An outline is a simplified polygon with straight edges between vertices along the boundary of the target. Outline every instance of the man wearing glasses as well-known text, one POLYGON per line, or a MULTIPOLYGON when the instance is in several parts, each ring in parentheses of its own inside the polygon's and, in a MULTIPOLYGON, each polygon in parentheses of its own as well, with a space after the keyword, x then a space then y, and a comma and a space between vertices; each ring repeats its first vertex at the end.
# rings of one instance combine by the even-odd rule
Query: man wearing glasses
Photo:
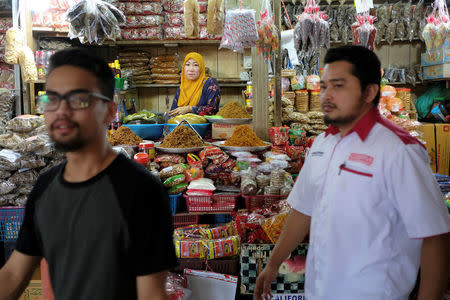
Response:
POLYGON ((117 155, 107 143, 106 131, 116 112, 116 106, 113 101, 114 77, 112 71, 104 61, 85 50, 76 49, 58 51, 51 57, 45 95, 38 99, 39 107, 44 113, 47 130, 57 149, 66 153, 67 160, 40 177, 29 197, 16 249, 0 272, 0 299, 17 299, 27 284, 33 271, 43 256, 48 262, 55 299, 166 299, 165 284, 168 269, 177 265, 172 238, 172 228, 168 197, 160 182, 147 171, 121 155, 117 155))

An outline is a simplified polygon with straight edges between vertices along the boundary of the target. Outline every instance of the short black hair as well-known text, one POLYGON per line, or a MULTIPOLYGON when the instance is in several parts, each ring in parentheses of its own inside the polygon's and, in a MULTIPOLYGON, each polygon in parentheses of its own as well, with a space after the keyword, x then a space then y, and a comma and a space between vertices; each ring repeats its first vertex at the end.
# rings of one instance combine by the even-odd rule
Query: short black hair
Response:
MULTIPOLYGON (((355 45, 347 45, 342 47, 332 48, 327 51, 324 61, 325 65, 331 63, 338 61, 346 61, 352 64, 352 74, 359 79, 362 93, 368 85, 375 84, 380 87, 381 75, 381 65, 380 61, 374 52, 364 47, 355 45)), ((379 90, 373 102, 374 105, 378 105, 380 97, 380 88, 379 90)))
POLYGON ((115 83, 115 80, 113 71, 103 59, 97 56, 90 51, 82 48, 70 48, 58 51, 50 57, 49 66, 47 76, 49 76, 52 71, 57 68, 66 65, 78 67, 86 70, 92 73, 97 79, 100 85, 101 93, 108 98, 113 99, 115 83))

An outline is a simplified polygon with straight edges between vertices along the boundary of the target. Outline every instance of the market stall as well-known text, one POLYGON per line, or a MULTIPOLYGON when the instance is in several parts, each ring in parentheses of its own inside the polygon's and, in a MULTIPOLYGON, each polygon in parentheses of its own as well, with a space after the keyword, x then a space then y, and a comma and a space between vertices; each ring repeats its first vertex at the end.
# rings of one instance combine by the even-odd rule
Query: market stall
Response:
MULTIPOLYGON (((98 1, 94 10, 106 12, 102 15, 88 10, 85 1, 52 1, 46 9, 25 8, 32 21, 27 28, 14 26, 9 18, 0 18, 0 60, 4 61, 0 69, 0 123, 0 240, 5 242, 5 255, 10 255, 23 217, 23 208, 37 176, 63 160, 63 155, 55 151, 39 116, 14 114, 15 103, 13 65, 20 66, 28 97, 25 103, 31 112, 38 112, 38 103, 34 103, 34 92, 43 92, 49 56, 59 49, 81 44, 105 55, 116 75, 114 99, 118 106, 116 117, 110 128, 107 139, 114 150, 141 164, 161 180, 167 190, 175 226, 174 240, 180 265, 169 277, 168 291, 174 300, 196 291, 188 288, 205 275, 194 271, 206 271, 235 276, 229 283, 239 297, 252 294, 257 275, 261 272, 279 235, 289 209, 286 201, 315 137, 327 129, 320 106, 320 78, 323 66, 322 59, 327 48, 344 44, 360 44, 376 52, 382 62, 383 76, 379 109, 383 115, 425 143, 430 155, 430 163, 449 206, 450 151, 448 73, 448 14, 439 0, 435 9, 421 1, 390 4, 380 2, 365 10, 346 2, 294 1, 210 1, 171 1, 98 1), (189 113, 169 118, 170 103, 181 82, 181 64, 185 53, 204 50, 208 66, 206 73, 217 78, 223 95, 218 112, 189 113), (431 86, 427 80, 443 80, 443 85, 431 86), (243 66, 251 58, 250 68, 243 66)), ((302 295, 308 243, 306 239, 283 264, 272 290, 277 294, 302 295)))

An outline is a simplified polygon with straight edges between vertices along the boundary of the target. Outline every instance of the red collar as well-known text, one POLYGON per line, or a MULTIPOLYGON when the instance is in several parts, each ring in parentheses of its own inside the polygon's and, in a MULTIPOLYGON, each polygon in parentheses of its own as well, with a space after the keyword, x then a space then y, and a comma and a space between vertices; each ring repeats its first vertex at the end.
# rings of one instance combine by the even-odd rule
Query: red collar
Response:
MULTIPOLYGON (((346 135, 346 136, 352 133, 352 132, 356 132, 359 136, 362 141, 364 141, 377 121, 382 117, 379 112, 378 107, 374 107, 374 108, 367 112, 355 125, 346 135)), ((325 138, 330 134, 334 135, 339 133, 339 128, 331 124, 325 131, 325 138)))

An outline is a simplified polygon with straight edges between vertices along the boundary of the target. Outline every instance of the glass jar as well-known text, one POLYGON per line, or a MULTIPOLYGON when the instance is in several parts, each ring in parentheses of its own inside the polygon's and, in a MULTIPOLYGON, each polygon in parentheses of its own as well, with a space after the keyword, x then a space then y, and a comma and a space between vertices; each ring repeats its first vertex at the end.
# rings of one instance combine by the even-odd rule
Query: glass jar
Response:
POLYGON ((153 160, 155 157, 155 149, 154 142, 152 141, 145 141, 147 142, 140 143, 139 146, 139 152, 145 153, 148 154, 150 160, 153 160))

